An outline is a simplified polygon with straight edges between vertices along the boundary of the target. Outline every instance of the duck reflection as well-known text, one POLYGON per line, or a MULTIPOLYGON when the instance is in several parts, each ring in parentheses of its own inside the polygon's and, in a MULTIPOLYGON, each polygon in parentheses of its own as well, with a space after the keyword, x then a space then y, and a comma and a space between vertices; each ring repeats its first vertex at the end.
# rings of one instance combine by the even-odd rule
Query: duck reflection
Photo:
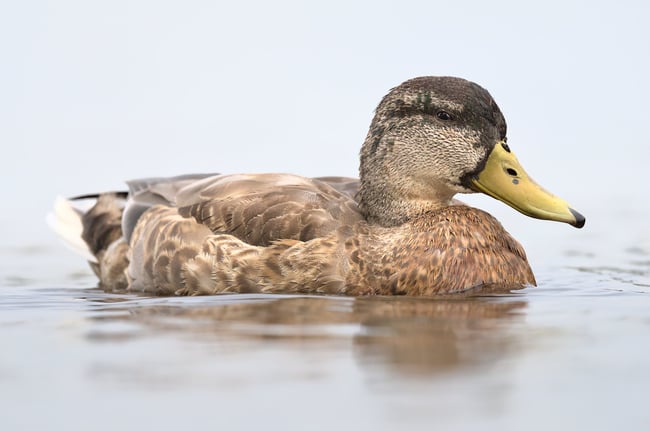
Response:
MULTIPOLYGON (((366 297, 359 298, 278 296, 274 295, 229 295, 206 298, 200 301, 183 300, 159 303, 155 299, 103 304, 93 318, 112 321, 121 320, 149 330, 173 333, 182 332, 184 338, 191 338, 210 343, 232 341, 250 343, 269 340, 285 343, 301 343, 308 347, 348 349, 351 341, 354 355, 361 367, 378 365, 390 367, 392 371, 417 375, 444 372, 461 367, 493 363, 517 345, 512 325, 523 320, 523 310, 527 303, 514 296, 488 297, 455 296, 444 298, 366 297)), ((96 333, 95 340, 106 340, 96 333)), ((115 334, 115 340, 123 339, 119 334, 115 334)))
POLYGON ((357 356, 361 362, 386 364, 403 372, 418 374, 446 371, 456 368, 493 362, 512 349, 515 343, 511 331, 513 320, 522 320, 520 311, 526 306, 526 301, 498 300, 494 298, 467 298, 423 301, 405 300, 396 302, 387 300, 359 304, 360 308, 373 309, 366 313, 364 322, 365 334, 355 337, 357 356))

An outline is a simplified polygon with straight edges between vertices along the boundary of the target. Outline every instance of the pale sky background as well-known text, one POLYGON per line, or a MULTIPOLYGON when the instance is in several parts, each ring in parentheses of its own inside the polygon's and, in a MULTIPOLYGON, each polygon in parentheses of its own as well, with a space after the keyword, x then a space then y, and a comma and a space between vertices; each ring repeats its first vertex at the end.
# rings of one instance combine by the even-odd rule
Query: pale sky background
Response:
POLYGON ((528 172, 541 184, 570 202, 588 217, 583 232, 563 225, 529 219, 485 196, 470 202, 495 214, 526 246, 532 235, 547 235, 568 242, 589 238, 589 229, 606 229, 604 214, 635 210, 637 200, 647 209, 648 125, 650 121, 650 9, 646 1, 546 1, 537 3, 516 1, 237 1, 69 1, 4 0, 0 4, 0 128, 3 210, 0 214, 0 240, 7 246, 59 246, 43 221, 56 194, 69 195, 123 188, 123 180, 146 176, 162 176, 193 172, 288 172, 306 175, 357 175, 358 153, 377 102, 392 87, 409 78, 424 75, 456 75, 472 80, 489 89, 505 114, 509 128, 509 143, 528 172))

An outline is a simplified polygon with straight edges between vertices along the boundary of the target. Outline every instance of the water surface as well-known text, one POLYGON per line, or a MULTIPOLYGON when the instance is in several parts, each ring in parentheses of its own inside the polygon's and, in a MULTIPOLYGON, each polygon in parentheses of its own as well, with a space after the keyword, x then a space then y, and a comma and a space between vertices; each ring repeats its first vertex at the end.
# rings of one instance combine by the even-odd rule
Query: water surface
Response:
MULTIPOLYGON (((95 289, 95 280, 79 259, 54 245, 3 248, 0 314, 0 400, 2 429, 182 429, 191 426, 238 429, 612 429, 623 424, 629 429, 650 429, 650 413, 646 407, 650 387, 650 255, 644 232, 632 229, 639 214, 631 214, 623 231, 611 221, 596 222, 578 238, 555 225, 540 232, 519 232, 534 264, 539 286, 507 294, 421 298, 356 298, 265 295, 231 295, 185 298, 160 298, 107 294, 95 289)), ((524 229, 536 225, 525 220, 524 229)))

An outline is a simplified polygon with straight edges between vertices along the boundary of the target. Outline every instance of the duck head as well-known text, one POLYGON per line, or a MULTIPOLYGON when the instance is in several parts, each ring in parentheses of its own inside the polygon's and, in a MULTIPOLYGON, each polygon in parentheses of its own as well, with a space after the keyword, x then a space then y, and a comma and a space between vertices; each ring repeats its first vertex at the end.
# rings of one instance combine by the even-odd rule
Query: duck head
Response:
POLYGON ((407 81, 390 91, 379 103, 361 152, 359 201, 361 208, 368 220, 386 226, 395 226, 426 212, 450 205, 454 194, 481 192, 500 200, 526 215, 537 218, 564 222, 579 228, 584 225, 586 219, 566 202, 543 189, 528 176, 507 143, 505 119, 496 103, 487 91, 475 83, 455 77, 421 77, 407 81))

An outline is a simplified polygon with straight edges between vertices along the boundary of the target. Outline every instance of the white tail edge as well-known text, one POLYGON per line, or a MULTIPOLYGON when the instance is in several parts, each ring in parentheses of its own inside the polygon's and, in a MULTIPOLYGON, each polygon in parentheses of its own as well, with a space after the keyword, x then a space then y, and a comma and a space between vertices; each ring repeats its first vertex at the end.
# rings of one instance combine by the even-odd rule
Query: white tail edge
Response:
POLYGON ((58 195, 55 200, 53 212, 48 213, 46 220, 51 229, 61 238, 66 246, 89 261, 96 263, 97 259, 92 253, 88 246, 82 238, 83 227, 82 222, 82 218, 83 212, 72 205, 71 201, 58 195))

